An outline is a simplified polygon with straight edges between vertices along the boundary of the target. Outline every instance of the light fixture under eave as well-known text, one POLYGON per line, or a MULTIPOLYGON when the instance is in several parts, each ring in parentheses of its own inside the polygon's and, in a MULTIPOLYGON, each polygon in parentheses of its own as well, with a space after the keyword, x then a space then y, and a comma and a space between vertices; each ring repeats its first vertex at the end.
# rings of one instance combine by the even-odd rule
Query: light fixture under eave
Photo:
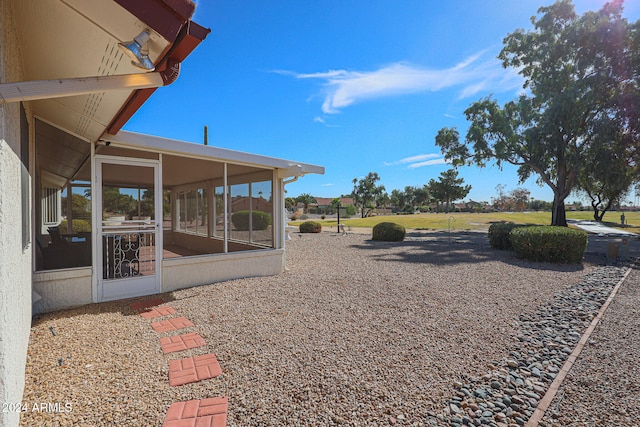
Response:
POLYGON ((130 42, 123 42, 118 44, 121 51, 129 56, 132 60, 131 62, 133 66, 145 71, 154 71, 155 67, 149 56, 148 42, 150 38, 150 34, 148 30, 144 30, 130 42))

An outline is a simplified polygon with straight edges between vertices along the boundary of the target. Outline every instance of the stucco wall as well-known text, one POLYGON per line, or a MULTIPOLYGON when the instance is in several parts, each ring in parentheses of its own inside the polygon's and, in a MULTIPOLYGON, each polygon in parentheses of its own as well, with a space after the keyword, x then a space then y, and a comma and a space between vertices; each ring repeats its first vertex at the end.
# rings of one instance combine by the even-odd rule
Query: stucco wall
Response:
POLYGON ((163 260, 162 267, 163 275, 162 282, 163 292, 172 291, 193 286, 204 285, 226 280, 248 277, 276 275, 282 272, 282 266, 284 254, 284 250, 279 249, 275 250, 263 250, 236 252, 232 253, 168 259, 163 260))
MULTIPOLYGON (((23 395, 25 366, 31 319, 31 247, 23 251, 22 242, 21 167, 20 152, 20 105, 16 103, 7 105, 0 105, 0 189, 2 193, 0 197, 0 403, 20 403, 23 395)), ((0 82, 22 81, 20 54, 11 17, 10 2, 0 1, 0 82)), ((8 427, 17 426, 19 421, 19 412, 0 412, 0 425, 8 427)))
POLYGON ((33 288, 42 298, 33 305, 33 314, 43 313, 92 303, 92 267, 81 268, 39 272, 33 274, 33 288))

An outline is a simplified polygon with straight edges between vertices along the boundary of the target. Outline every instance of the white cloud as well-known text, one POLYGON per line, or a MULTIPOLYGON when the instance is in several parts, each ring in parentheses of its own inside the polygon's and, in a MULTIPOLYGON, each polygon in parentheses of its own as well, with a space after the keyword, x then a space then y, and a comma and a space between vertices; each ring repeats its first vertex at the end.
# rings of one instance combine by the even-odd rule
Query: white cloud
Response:
POLYGON ((396 161, 390 162, 384 162, 385 166, 392 166, 397 165, 417 162, 435 158, 440 157, 440 154, 421 154, 404 158, 396 161))
POLYGON ((334 186, 336 185, 332 183, 328 183, 326 184, 321 184, 321 187, 329 187, 334 186))
POLYGON ((390 166, 403 165, 408 164, 407 169, 413 169, 427 166, 443 164, 448 164, 450 163, 443 158, 441 154, 429 153, 431 154, 421 154, 404 158, 396 161, 390 162, 384 162, 385 166, 390 166))
POLYGON ((408 166, 409 169, 413 169, 428 166, 444 164, 449 164, 451 163, 443 158, 439 158, 439 159, 430 160, 422 162, 413 163, 408 166))
POLYGON ((480 59, 486 56, 486 51, 481 51, 465 59, 451 68, 441 69, 431 69, 400 62, 389 65, 373 71, 330 70, 325 72, 309 73, 304 74, 280 70, 274 72, 286 75, 291 75, 299 79, 316 79, 324 81, 324 100, 321 108, 325 114, 335 114, 345 107, 364 100, 389 96, 441 90, 454 87, 460 87, 459 96, 463 98, 474 95, 481 91, 506 91, 522 88, 522 79, 511 70, 504 70, 497 58, 480 59))

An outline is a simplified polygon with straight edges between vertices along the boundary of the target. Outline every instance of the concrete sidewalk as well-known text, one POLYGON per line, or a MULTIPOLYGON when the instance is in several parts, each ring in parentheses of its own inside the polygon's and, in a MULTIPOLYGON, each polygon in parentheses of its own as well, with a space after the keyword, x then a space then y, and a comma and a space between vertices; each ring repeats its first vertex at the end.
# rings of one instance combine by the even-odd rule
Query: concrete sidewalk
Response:
POLYGON ((606 226, 600 223, 594 221, 567 219, 568 223, 589 233, 588 240, 587 252, 612 256, 624 259, 640 257, 640 237, 638 234, 606 226))
POLYGON ((615 236, 620 237, 635 238, 640 237, 635 233, 610 227, 604 225, 595 221, 587 220, 583 220, 567 219, 567 223, 572 225, 589 233, 590 234, 594 234, 600 236, 615 236))

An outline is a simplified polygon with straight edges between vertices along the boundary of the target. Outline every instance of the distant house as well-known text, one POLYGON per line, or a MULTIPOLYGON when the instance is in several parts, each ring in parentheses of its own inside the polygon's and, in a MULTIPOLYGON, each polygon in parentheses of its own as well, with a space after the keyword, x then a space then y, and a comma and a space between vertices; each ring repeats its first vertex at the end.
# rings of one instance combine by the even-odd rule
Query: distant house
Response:
MULTIPOLYGON (((281 273, 284 263, 284 187, 288 178, 325 171, 318 166, 120 130, 157 88, 177 80, 181 64, 211 31, 190 20, 196 8, 192 0, 5 0, 0 3, 0 241, 0 396, 3 402, 21 402, 24 385, 24 372, 32 314, 85 304, 164 292, 233 278, 281 273), (258 229, 251 224, 236 229, 230 219, 240 210, 259 211, 271 218, 258 229), (134 65, 118 44, 134 40, 141 48, 134 65)), ((19 412, 0 411, 0 426, 18 426, 19 412)), ((165 120, 171 120, 172 105, 167 105, 165 120)))
MULTIPOLYGON (((332 202, 335 198, 326 198, 316 197, 316 203, 309 206, 318 209, 318 213, 326 213, 331 210, 332 206, 332 202)), ((341 206, 353 205, 354 203, 353 198, 348 197, 342 197, 344 198, 339 198, 341 206)))
MULTIPOLYGON (((326 198, 316 197, 317 205, 318 208, 323 208, 331 206, 332 202, 335 198, 326 198)), ((354 202, 353 198, 349 197, 340 197, 342 198, 339 198, 341 206, 353 205, 355 203, 354 202)))
MULTIPOLYGON (((333 214, 332 203, 335 198, 329 198, 315 197, 316 201, 315 203, 310 203, 307 208, 309 212, 304 212, 304 204, 299 202, 296 206, 298 213, 326 214, 333 214)), ((354 200, 350 197, 341 197, 340 200, 341 206, 346 207, 344 206, 354 205, 354 200)))

